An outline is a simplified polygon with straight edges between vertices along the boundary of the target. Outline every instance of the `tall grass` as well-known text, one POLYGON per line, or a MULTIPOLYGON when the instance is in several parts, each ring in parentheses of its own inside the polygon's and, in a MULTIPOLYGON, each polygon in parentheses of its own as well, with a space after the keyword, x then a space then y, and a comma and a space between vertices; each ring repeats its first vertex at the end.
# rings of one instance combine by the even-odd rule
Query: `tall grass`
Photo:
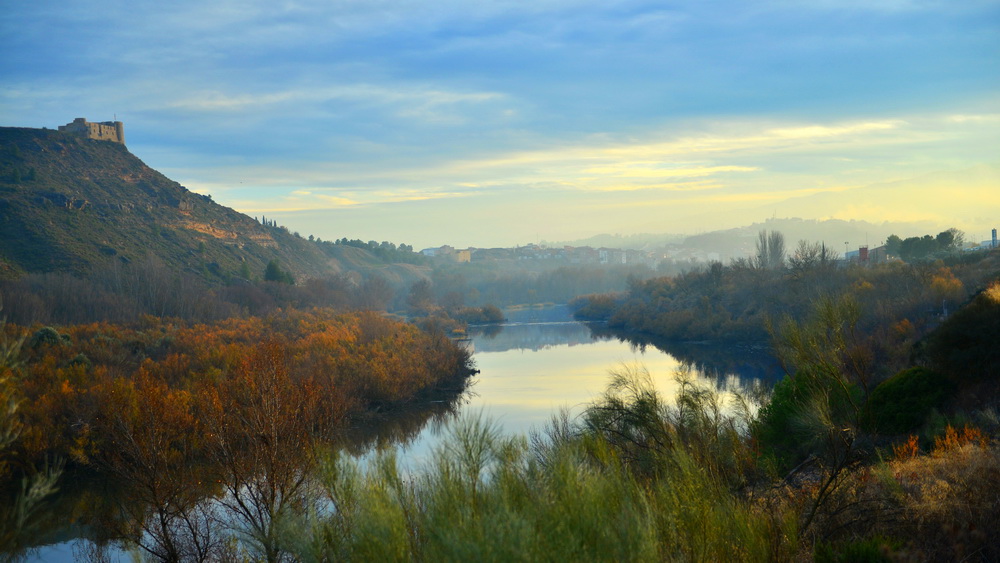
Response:
POLYGON ((304 516, 289 525, 288 551, 301 560, 513 561, 600 560, 756 561, 789 559, 796 548, 795 517, 771 517, 741 494, 729 471, 739 471, 748 456, 739 429, 747 426, 734 415, 724 414, 718 394, 683 380, 677 407, 668 407, 652 389, 647 372, 626 369, 615 375, 607 394, 575 422, 564 415, 555 418, 546 429, 530 438, 504 435, 496 425, 480 416, 469 416, 452 425, 449 435, 424 470, 403 475, 393 454, 383 454, 365 469, 352 459, 330 453, 320 464, 319 482, 331 508, 304 516))

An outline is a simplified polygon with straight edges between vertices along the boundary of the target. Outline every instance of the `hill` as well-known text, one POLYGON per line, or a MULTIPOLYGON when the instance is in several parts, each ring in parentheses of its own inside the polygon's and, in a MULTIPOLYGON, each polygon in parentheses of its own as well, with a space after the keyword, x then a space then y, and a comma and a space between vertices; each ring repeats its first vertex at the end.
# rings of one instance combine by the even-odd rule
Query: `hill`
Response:
POLYGON ((211 283, 220 283, 247 271, 259 276, 272 259, 299 279, 342 271, 340 264, 315 244, 288 232, 286 228, 265 226, 254 219, 211 201, 211 197, 196 194, 147 166, 122 144, 81 138, 53 130, 0 127, 0 279, 16 277, 24 273, 66 272, 85 276, 115 260, 127 263, 154 257, 173 270, 191 272, 211 283))

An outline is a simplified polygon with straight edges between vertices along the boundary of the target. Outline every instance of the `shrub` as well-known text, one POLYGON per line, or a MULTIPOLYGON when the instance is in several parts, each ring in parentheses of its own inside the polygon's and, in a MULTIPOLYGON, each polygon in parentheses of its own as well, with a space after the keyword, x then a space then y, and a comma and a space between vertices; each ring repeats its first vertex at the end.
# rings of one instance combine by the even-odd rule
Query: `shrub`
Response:
POLYGON ((953 385, 949 379, 937 372, 921 367, 914 367, 902 371, 878 385, 872 392, 868 402, 868 426, 879 431, 896 434, 911 432, 923 425, 933 409, 941 406, 953 392, 953 385))
POLYGON ((1000 282, 994 282, 965 306, 957 311, 923 342, 921 351, 931 366, 940 371, 954 377, 959 381, 973 379, 990 380, 1000 373, 1000 347, 996 346, 1000 333, 1000 282))
POLYGON ((794 375, 787 376, 775 385, 770 402, 760 410, 754 428, 754 434, 762 454, 774 458, 780 469, 790 467, 810 454, 821 453, 821 446, 815 443, 815 438, 824 430, 815 428, 819 424, 841 428, 850 425, 854 418, 854 406, 859 392, 857 387, 845 382, 829 368, 809 366, 798 370, 794 375))
POLYGON ((617 294, 594 294, 577 297, 573 299, 570 304, 574 317, 579 320, 608 320, 619 306, 622 304, 622 296, 617 294))
POLYGON ((887 563, 896 560, 890 555, 899 547, 897 542, 877 536, 867 539, 849 542, 840 545, 836 545, 824 542, 817 544, 814 553, 816 563, 887 563))
POLYGON ((44 327, 34 333, 30 340, 29 345, 31 348, 36 349, 43 345, 48 345, 52 346, 61 344, 64 340, 55 329, 51 327, 44 327))

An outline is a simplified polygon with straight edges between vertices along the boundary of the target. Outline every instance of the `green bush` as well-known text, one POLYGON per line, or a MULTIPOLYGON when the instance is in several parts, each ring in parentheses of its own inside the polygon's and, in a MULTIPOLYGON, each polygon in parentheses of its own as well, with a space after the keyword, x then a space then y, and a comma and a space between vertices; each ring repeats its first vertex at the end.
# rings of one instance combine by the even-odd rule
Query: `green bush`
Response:
POLYGON ((814 559, 816 563, 888 563, 897 559, 891 556, 899 548, 899 542, 877 536, 870 538, 837 545, 824 542, 817 544, 814 551, 814 559))
POLYGON ((1000 339, 1000 281, 996 281, 980 293, 968 304, 957 311, 924 340, 919 351, 929 365, 935 369, 954 378, 958 381, 995 379, 1000 371, 1000 346, 995 345, 1000 339))
POLYGON ((933 409, 941 406, 953 393, 954 387, 951 381, 944 375, 923 367, 914 367, 902 371, 878 385, 872 392, 868 402, 869 428, 880 432, 898 434, 915 431, 923 426, 933 409))
POLYGON ((29 346, 34 349, 44 345, 55 346, 62 344, 63 338, 58 332, 57 330, 51 327, 43 327, 34 333, 30 339, 29 346))
POLYGON ((775 385, 770 402, 759 410, 753 431, 762 455, 773 458, 779 469, 788 469, 811 454, 823 454, 822 446, 816 443, 819 436, 830 427, 844 428, 850 426, 856 417, 854 406, 858 401, 860 393, 857 387, 846 382, 830 368, 810 366, 798 370, 794 375, 788 375, 775 385))

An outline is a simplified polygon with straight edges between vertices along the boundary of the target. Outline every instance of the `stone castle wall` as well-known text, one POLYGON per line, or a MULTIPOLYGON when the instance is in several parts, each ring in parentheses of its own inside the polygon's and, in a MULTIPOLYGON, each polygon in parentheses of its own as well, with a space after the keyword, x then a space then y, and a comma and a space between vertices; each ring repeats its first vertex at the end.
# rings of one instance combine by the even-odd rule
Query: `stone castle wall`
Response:
POLYGON ((123 127, 123 123, 119 121, 95 122, 87 122, 85 118, 77 118, 67 125, 59 126, 57 130, 69 133, 83 136, 90 139, 110 141, 125 144, 123 127))

